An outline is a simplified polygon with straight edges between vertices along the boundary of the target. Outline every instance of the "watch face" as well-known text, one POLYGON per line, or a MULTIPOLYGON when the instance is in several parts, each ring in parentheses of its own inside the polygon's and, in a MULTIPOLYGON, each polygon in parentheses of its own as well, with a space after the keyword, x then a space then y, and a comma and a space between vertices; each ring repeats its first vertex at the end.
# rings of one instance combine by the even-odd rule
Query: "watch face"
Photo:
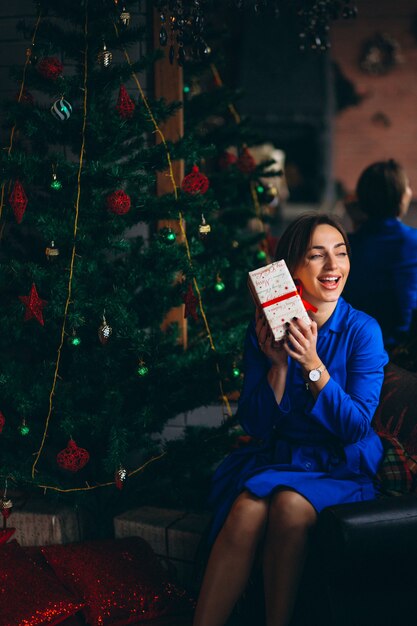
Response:
POLYGON ((315 370, 311 370, 308 375, 309 379, 313 382, 315 382, 319 380, 321 376, 321 372, 317 369, 313 369, 315 370))

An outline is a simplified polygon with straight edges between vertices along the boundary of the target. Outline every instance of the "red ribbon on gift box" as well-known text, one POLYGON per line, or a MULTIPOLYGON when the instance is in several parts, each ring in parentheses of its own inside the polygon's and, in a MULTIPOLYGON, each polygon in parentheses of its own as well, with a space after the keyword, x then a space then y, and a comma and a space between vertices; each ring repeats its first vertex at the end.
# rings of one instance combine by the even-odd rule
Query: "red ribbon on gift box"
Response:
POLYGON ((277 303, 293 297, 299 295, 301 299, 306 310, 310 310, 315 313, 317 312, 317 308, 302 297, 302 292, 303 290, 302 285, 297 285, 295 291, 288 293, 282 295, 272 299, 261 304, 262 308, 266 308, 277 303))

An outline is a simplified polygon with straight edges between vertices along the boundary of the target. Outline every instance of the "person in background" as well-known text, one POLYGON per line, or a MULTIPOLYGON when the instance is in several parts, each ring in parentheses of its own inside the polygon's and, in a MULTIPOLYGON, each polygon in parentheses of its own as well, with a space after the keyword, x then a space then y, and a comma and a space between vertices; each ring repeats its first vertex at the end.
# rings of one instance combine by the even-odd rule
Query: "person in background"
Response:
POLYGON ((417 308, 417 230, 401 223, 408 210, 412 193, 406 173, 400 164, 392 159, 371 164, 361 174, 357 184, 356 193, 359 210, 368 218, 349 237, 351 248, 351 267, 349 280, 343 296, 356 308, 365 311, 379 322, 382 330, 385 346, 390 350, 406 339, 412 322, 413 315, 417 308))
POLYGON ((375 476, 383 456, 382 443, 370 424, 379 399, 387 356, 384 349, 380 327, 370 316, 354 309, 341 297, 349 272, 349 246, 346 234, 340 225, 329 216, 313 213, 301 216, 287 228, 279 240, 276 258, 285 260, 293 277, 303 289, 303 298, 316 309, 311 314, 311 326, 297 317, 287 322, 285 340, 275 343, 261 308, 249 325, 245 343, 244 363, 245 375, 237 416, 253 443, 231 453, 215 471, 211 498, 214 514, 209 541, 212 545, 195 613, 194 626, 224 626, 245 588, 256 560, 262 562, 267 626, 287 626, 290 620, 312 530, 316 523, 318 513, 328 505, 372 499, 376 496, 375 476))

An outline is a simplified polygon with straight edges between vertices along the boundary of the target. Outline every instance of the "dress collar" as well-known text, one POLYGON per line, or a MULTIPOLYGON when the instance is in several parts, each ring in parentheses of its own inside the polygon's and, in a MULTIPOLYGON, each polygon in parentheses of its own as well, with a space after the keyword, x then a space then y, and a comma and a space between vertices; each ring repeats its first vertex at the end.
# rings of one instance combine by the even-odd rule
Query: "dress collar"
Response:
POLYGON ((343 298, 339 297, 336 307, 332 314, 319 330, 319 336, 327 335, 331 331, 338 333, 342 332, 345 329, 347 321, 347 313, 349 306, 343 298))

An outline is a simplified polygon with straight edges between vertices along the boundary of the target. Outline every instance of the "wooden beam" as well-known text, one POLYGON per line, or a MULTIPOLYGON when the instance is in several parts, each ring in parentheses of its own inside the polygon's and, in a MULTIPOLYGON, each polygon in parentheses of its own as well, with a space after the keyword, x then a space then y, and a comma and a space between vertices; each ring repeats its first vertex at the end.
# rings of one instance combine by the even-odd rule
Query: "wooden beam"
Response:
MULTIPOLYGON (((168 56, 169 42, 165 50, 164 58, 156 62, 154 66, 154 94, 156 98, 164 98, 167 102, 178 101, 183 102, 183 71, 176 61, 171 65, 168 56)), ((160 127, 166 140, 176 141, 183 136, 184 128, 183 109, 181 108, 164 123, 160 127)), ((187 322, 184 316, 184 305, 174 308, 169 311, 162 325, 163 330, 173 323, 179 324, 179 341, 186 350, 187 344, 187 322)), ((166 171, 157 173, 156 184, 156 195, 161 196, 169 193, 174 194, 173 182, 168 169, 166 171)), ((177 234, 177 240, 180 244, 183 239, 178 220, 162 220, 157 223, 158 229, 169 227, 177 234)), ((184 160, 172 161, 173 174, 176 186, 180 186, 184 176, 184 160)), ((161 26, 159 12, 154 8, 153 13, 153 42, 155 48, 159 48, 159 34, 161 26)), ((161 139, 157 133, 156 138, 157 143, 161 143, 161 139)))

